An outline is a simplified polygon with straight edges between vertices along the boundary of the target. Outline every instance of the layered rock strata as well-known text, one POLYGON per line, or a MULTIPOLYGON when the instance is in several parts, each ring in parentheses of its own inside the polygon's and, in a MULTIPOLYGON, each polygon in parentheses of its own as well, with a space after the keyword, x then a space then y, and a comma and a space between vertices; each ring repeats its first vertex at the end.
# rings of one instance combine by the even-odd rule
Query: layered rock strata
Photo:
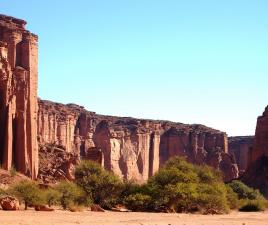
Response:
POLYGON ((228 141, 225 133, 200 125, 187 125, 165 121, 143 120, 130 118, 105 116, 86 111, 83 107, 72 104, 67 105, 39 100, 38 129, 38 138, 41 145, 48 144, 52 144, 60 146, 68 152, 79 154, 80 158, 93 159, 103 164, 105 168, 114 172, 121 177, 128 180, 132 179, 140 182, 144 182, 160 168, 170 157, 177 156, 184 156, 191 162, 197 164, 206 164, 222 170, 227 181, 238 177, 238 169, 234 158, 228 154, 228 141))
POLYGON ((135 180, 139 182, 144 182, 151 176, 171 157, 179 155, 185 157, 190 162, 197 164, 207 164, 223 171, 226 182, 238 177, 238 169, 233 156, 228 153, 228 141, 225 133, 200 125, 188 125, 164 121, 158 121, 106 116, 99 115, 93 112, 88 112, 82 107, 73 104, 65 105, 40 100, 37 104, 37 63, 38 57, 37 36, 31 33, 25 29, 25 21, 2 15, 0 15, 0 147, 0 160, 4 168, 8 170, 13 166, 19 171, 33 178, 37 178, 38 168, 38 143, 40 147, 40 176, 45 180, 48 173, 51 178, 56 173, 61 177, 71 178, 72 162, 81 158, 94 160, 100 163, 107 169, 113 171, 122 178, 135 180), (56 155, 55 160, 45 163, 52 155, 56 155), (59 159, 62 154, 63 162, 59 159))
POLYGON ((0 160, 3 168, 8 170, 13 166, 19 171, 35 179, 38 171, 38 146, 37 137, 37 114, 38 110, 37 97, 37 82, 38 70, 37 65, 38 55, 37 36, 31 33, 25 29, 26 22, 25 21, 2 15, 0 15, 0 160))

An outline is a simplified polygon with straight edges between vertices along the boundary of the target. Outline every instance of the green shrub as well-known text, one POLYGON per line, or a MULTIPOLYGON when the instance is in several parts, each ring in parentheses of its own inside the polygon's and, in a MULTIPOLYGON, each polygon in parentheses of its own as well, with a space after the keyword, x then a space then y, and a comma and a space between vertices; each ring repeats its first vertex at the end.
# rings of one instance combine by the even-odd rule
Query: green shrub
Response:
POLYGON ((117 176, 112 173, 105 170, 98 164, 94 162, 90 161, 84 161, 76 168, 75 173, 76 182, 87 194, 87 195, 91 196, 95 204, 99 204, 102 208, 111 208, 120 199, 120 195, 123 189, 123 184, 117 176))
POLYGON ((169 160, 154 176, 150 178, 147 184, 141 189, 141 193, 151 196, 151 206, 156 210, 162 208, 166 209, 166 211, 186 212, 190 212, 198 210, 204 213, 226 213, 229 209, 227 198, 227 191, 223 182, 221 175, 218 171, 206 166, 195 166, 186 162, 182 157, 176 157, 169 160))
POLYGON ((144 192, 142 190, 142 186, 138 184, 133 181, 127 181, 127 180, 123 182, 122 186, 121 191, 118 202, 122 204, 124 203, 125 198, 131 195, 138 194, 136 193, 140 193, 144 192))
POLYGON ((251 200, 264 199, 264 198, 258 190, 255 190, 249 187, 242 182, 237 180, 235 180, 228 184, 228 186, 230 186, 235 193, 237 193, 239 199, 247 199, 251 200))
POLYGON ((50 188, 46 190, 45 190, 44 194, 46 203, 50 207, 54 205, 56 205, 60 204, 61 197, 61 193, 58 191, 54 189, 50 188))
POLYGON ((10 192, 14 194, 20 201, 24 202, 25 206, 25 210, 27 210, 28 206, 31 205, 36 205, 43 204, 44 202, 44 198, 43 194, 36 183, 32 181, 30 181, 24 180, 26 181, 22 181, 18 184, 13 187, 12 188, 10 192))
POLYGON ((195 170, 199 178, 199 181, 202 183, 210 184, 220 182, 224 181, 223 180, 222 172, 218 170, 213 169, 210 167, 206 165, 202 165, 204 166, 195 166, 195 170))
POLYGON ((130 195, 129 196, 125 198, 124 203, 128 209, 130 209, 134 211, 147 211, 150 207, 151 202, 151 198, 150 196, 139 193, 134 194, 130 195))
POLYGON ((65 181, 60 183, 56 186, 56 190, 60 193, 60 203, 63 208, 64 209, 68 209, 69 207, 77 204, 78 205, 89 205, 91 201, 91 200, 82 189, 75 184, 75 183, 65 181))
POLYGON ((260 200, 247 200, 239 209, 239 211, 244 212, 255 212, 264 211, 265 207, 264 201, 260 200))
POLYGON ((196 203, 200 211, 204 214, 210 214, 210 213, 214 214, 227 213, 229 210, 228 202, 226 197, 227 193, 225 186, 223 183, 216 183, 212 184, 202 184, 198 185, 198 190, 197 188, 198 196, 196 203))
POLYGON ((239 202, 237 193, 235 193, 231 187, 227 185, 225 185, 225 186, 227 193, 226 198, 227 196, 227 202, 230 209, 237 209, 239 206, 239 202))

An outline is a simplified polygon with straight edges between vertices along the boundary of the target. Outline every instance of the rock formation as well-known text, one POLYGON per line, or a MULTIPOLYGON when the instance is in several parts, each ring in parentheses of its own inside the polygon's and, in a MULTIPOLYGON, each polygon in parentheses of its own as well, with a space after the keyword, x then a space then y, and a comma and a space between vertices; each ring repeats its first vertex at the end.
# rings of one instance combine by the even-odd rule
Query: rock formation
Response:
POLYGON ((4 168, 8 170, 13 166, 21 172, 33 178, 37 178, 38 168, 38 143, 40 147, 40 161, 39 177, 45 180, 55 177, 61 177, 72 178, 72 167, 80 158, 94 160, 100 163, 107 169, 113 171, 122 178, 135 180, 139 182, 144 182, 151 176, 171 157, 179 155, 185 157, 190 162, 197 164, 207 164, 223 171, 225 180, 228 181, 238 177, 238 169, 234 157, 228 154, 228 141, 225 133, 200 125, 188 125, 165 121, 158 121, 106 116, 86 111, 83 107, 72 104, 66 105, 44 101, 37 102, 37 36, 24 29, 27 22, 0 14, 0 143, 0 159, 4 168))
POLYGON ((74 171, 75 167, 79 162, 79 155, 78 155, 74 153, 68 152, 60 146, 58 146, 51 144, 47 144, 43 145, 40 145, 39 150, 39 169, 38 178, 44 182, 42 183, 48 184, 55 183, 60 180, 73 180, 74 178, 74 171))
POLYGON ((249 153, 249 161, 248 159, 249 166, 255 162, 261 157, 264 156, 268 156, 268 106, 267 106, 264 111, 262 116, 258 117, 257 122, 256 130, 255 135, 254 143, 253 148, 249 153))
POLYGON ((248 158, 248 167, 246 171, 241 178, 243 182, 252 187, 258 189, 268 198, 268 106, 267 106, 262 116, 258 117, 257 123, 254 142, 253 148, 249 151, 248 158))
POLYGON ((10 196, 2 196, 4 197, 0 197, 0 208, 1 206, 2 210, 9 211, 14 211, 19 210, 19 200, 14 197, 10 196))
POLYGON ((38 154, 37 131, 37 114, 38 110, 37 97, 37 72, 38 74, 37 63, 38 57, 37 36, 31 33, 25 29, 26 22, 25 21, 2 15, 0 15, 0 158, 3 168, 8 170, 13 166, 19 171, 35 179, 38 171, 38 154))
POLYGON ((225 133, 200 125, 188 125, 166 121, 142 120, 130 118, 105 116, 86 111, 83 107, 72 104, 67 105, 39 100, 38 129, 38 138, 41 145, 52 144, 59 146, 67 152, 71 152, 78 155, 83 158, 90 159, 103 163, 105 168, 114 172, 121 177, 125 179, 132 179, 140 182, 144 182, 160 168, 170 157, 179 155, 185 157, 191 162, 197 164, 206 164, 222 170, 227 181, 238 177, 238 169, 234 157, 228 154, 228 141, 225 133))
POLYGON ((230 137, 228 138, 229 144, 229 153, 235 156, 236 161, 241 175, 242 174, 243 174, 247 168, 248 166, 248 162, 249 158, 248 157, 249 153, 253 147, 254 140, 254 136, 238 136, 236 137, 230 137))

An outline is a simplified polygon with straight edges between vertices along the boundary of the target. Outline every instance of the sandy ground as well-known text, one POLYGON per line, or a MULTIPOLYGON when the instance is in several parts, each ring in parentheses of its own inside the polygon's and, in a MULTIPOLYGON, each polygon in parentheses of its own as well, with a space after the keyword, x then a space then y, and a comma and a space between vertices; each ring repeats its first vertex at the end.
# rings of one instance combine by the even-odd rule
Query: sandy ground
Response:
POLYGON ((260 213, 245 213, 233 212, 228 215, 204 215, 170 214, 142 213, 125 213, 107 212, 103 213, 89 212, 77 212, 75 213, 63 211, 47 212, 37 212, 29 210, 30 211, 24 211, 10 212, 0 211, 0 225, 69 225, 73 224, 94 225, 166 225, 268 225, 268 212, 260 213))

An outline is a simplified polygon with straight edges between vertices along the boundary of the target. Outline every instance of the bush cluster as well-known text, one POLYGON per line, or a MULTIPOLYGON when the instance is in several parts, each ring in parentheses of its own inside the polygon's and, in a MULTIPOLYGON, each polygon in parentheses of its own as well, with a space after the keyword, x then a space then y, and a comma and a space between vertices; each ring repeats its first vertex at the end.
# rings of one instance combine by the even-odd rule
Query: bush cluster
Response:
POLYGON ((32 207, 44 205, 48 205, 49 207, 59 205, 64 209, 69 209, 76 206, 82 205, 87 206, 91 204, 91 199, 89 199, 83 189, 78 186, 74 183, 65 181, 60 183, 53 187, 44 189, 40 188, 36 182, 27 180, 23 180, 6 191, 0 190, 0 196, 9 195, 15 196, 20 202, 24 204, 26 211, 30 207, 32 207))
POLYGON ((205 214, 215 214, 226 213, 231 209, 238 209, 241 211, 261 211, 267 206, 267 202, 260 192, 248 187, 240 181, 233 181, 228 184, 224 183, 220 172, 207 166, 198 166, 190 164, 184 158, 176 157, 169 160, 155 175, 150 178, 146 184, 139 185, 133 181, 122 181, 114 174, 105 170, 98 164, 91 161, 84 161, 76 168, 75 175, 75 182, 63 181, 52 187, 47 189, 40 188, 37 183, 30 181, 23 181, 6 191, 0 190, 0 195, 7 194, 11 194, 17 197, 20 201, 24 203, 26 209, 30 206, 43 205, 45 204, 49 206, 59 205, 64 209, 68 209, 71 211, 79 211, 92 204, 97 204, 106 209, 110 209, 118 204, 124 205, 129 209, 134 211, 175 212, 197 212, 205 214))
POLYGON ((157 173, 149 179, 148 183, 134 190, 129 197, 125 198, 125 202, 128 207, 133 210, 137 210, 137 201, 139 204, 138 211, 156 211, 179 212, 194 212, 198 211, 202 213, 223 213, 228 212, 229 208, 227 196, 227 191, 219 173, 214 171, 207 166, 195 166, 187 162, 179 156, 168 161, 164 167, 157 173), (132 200, 136 198, 136 201, 132 200))
POLYGON ((233 181, 227 185, 230 189, 232 189, 235 194, 236 192, 237 198, 237 209, 238 207, 240 211, 250 212, 251 211, 262 211, 266 208, 267 204, 267 201, 259 191, 260 190, 255 190, 249 187, 240 181, 236 180, 234 181, 233 181))

